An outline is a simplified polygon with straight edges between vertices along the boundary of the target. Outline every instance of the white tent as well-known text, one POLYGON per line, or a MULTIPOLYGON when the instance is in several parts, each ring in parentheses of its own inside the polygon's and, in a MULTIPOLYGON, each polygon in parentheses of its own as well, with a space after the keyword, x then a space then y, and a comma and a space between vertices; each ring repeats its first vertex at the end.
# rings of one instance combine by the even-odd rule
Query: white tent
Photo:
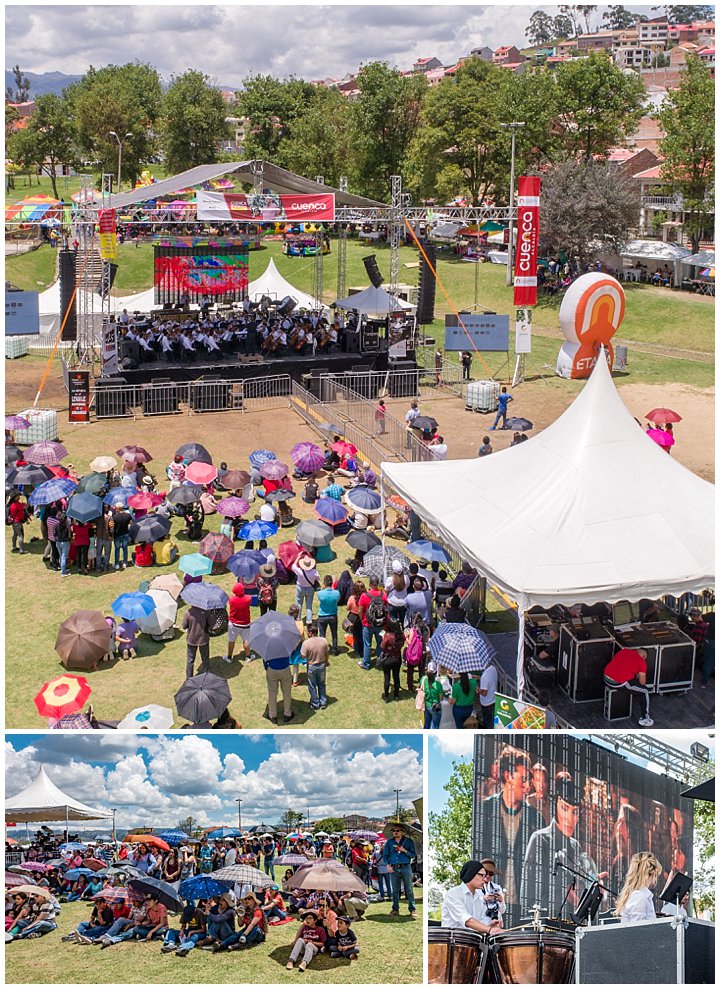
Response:
MULTIPOLYGON (((647 437, 626 408, 614 386, 605 361, 600 360, 580 395, 558 420, 529 441, 480 459, 424 463, 382 463, 383 477, 444 542, 453 547, 501 590, 518 603, 521 655, 524 612, 532 606, 647 598, 701 591, 714 585, 714 486, 691 472, 647 437)), ((522 684, 522 665, 519 661, 518 678, 522 684)))
POLYGON ((41 822, 61 820, 68 821, 78 821, 111 818, 110 813, 87 806, 64 793, 52 782, 42 765, 37 776, 24 790, 6 800, 5 817, 6 822, 41 822))
POLYGON ((619 256, 654 261, 674 262, 678 261, 683 262, 693 253, 688 249, 670 242, 647 240, 635 240, 627 243, 619 252, 619 256))
POLYGON ((415 311, 417 307, 401 299, 397 299, 389 294, 386 290, 381 287, 368 286, 363 291, 342 299, 338 299, 334 304, 335 307, 355 311, 360 314, 375 315, 384 315, 402 310, 415 311))
POLYGON ((249 284, 248 289, 249 299, 254 302, 259 301, 264 294, 274 300, 281 300, 287 296, 291 296, 297 301, 298 307, 311 310, 318 308, 317 302, 312 296, 297 289, 282 276, 276 266, 273 258, 271 258, 263 274, 258 278, 249 284))

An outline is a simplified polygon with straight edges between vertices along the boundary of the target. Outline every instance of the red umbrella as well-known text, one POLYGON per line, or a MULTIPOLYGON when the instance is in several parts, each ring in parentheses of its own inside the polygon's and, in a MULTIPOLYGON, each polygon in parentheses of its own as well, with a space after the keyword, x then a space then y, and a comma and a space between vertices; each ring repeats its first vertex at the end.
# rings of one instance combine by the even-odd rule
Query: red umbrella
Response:
POLYGON ((186 469, 185 475, 186 479, 194 483, 201 484, 210 484, 217 476, 217 469, 211 464, 204 463, 199 461, 193 461, 186 469))
POLYGON ((672 410, 665 408, 655 408, 645 416, 645 420, 658 424, 664 424, 678 422, 682 421, 682 416, 672 410))
POLYGON ((352 444, 345 441, 339 441, 332 444, 330 449, 342 457, 353 456, 357 453, 357 448, 352 444))
POLYGON ((45 683, 34 699, 35 706, 40 716, 56 719, 77 712, 82 708, 92 692, 92 689, 84 677, 71 676, 66 674, 45 683))
POLYGON ((54 465, 46 467, 54 476, 61 478, 69 477, 69 471, 64 466, 60 465, 54 465))
POLYGON ((199 553, 211 560, 216 564, 224 566, 234 553, 234 547, 232 542, 226 536, 216 533, 211 533, 202 540, 199 546, 199 553))
POLYGON ((170 851, 170 846, 163 840, 153 835, 137 834, 130 834, 123 839, 123 843, 128 843, 143 844, 156 847, 166 851, 170 851))
POLYGON ((669 433, 663 430, 657 429, 647 429, 646 434, 657 444, 663 448, 668 448, 674 445, 675 441, 673 436, 669 433))
POLYGON ((290 569, 299 556, 306 553, 305 548, 293 541, 288 541, 280 544, 277 551, 277 556, 288 570, 290 569))

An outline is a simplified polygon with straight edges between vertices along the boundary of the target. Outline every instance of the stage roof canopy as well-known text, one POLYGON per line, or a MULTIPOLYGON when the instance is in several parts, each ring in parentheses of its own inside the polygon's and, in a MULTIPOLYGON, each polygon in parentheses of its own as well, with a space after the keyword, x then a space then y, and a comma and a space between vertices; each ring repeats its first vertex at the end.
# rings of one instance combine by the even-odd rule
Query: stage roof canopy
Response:
MULTIPOLYGON (((221 163, 199 166, 133 191, 112 196, 110 204, 113 209, 123 209, 155 199, 174 195, 182 190, 201 185, 215 179, 231 175, 239 182, 253 183, 256 172, 262 172, 262 186, 278 194, 317 194, 319 190, 336 195, 336 206, 365 208, 378 207, 385 204, 339 190, 327 185, 320 185, 315 181, 298 175, 268 162, 256 159, 242 162, 221 163)), ((94 205, 100 206, 101 202, 97 200, 94 205)))
POLYGON ((59 789, 48 776, 42 765, 37 776, 24 790, 6 800, 5 815, 6 822, 16 822, 77 821, 103 819, 111 817, 109 812, 92 808, 69 796, 59 789))

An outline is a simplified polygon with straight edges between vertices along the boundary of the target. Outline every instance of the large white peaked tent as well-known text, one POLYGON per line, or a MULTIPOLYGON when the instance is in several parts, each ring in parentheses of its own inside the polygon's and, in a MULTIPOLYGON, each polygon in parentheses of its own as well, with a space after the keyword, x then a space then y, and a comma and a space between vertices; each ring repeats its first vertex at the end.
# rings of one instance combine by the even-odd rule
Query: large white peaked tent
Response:
POLYGON ((600 360, 580 395, 556 422, 528 441, 485 458, 427 463, 382 463, 383 477, 429 526, 517 604, 521 618, 529 606, 634 600, 701 591, 714 585, 714 486, 686 469, 651 440, 627 410, 615 388, 605 361, 600 360))
POLYGON ((334 304, 336 308, 341 308, 355 311, 360 314, 375 315, 384 315, 402 310, 413 311, 418 307, 410 303, 392 296, 383 287, 375 287, 371 285, 356 294, 337 300, 334 304))
POLYGON ((263 274, 248 285, 248 293, 250 300, 254 302, 259 301, 264 294, 274 300, 280 300, 290 295, 297 301, 298 307, 306 309, 317 309, 317 302, 312 296, 297 289, 283 277, 277 268, 273 259, 271 258, 263 274))
POLYGON ((5 820, 19 823, 55 821, 59 820, 76 821, 103 819, 111 817, 110 813, 90 807, 64 793, 52 782, 42 765, 37 776, 24 790, 6 800, 5 820))

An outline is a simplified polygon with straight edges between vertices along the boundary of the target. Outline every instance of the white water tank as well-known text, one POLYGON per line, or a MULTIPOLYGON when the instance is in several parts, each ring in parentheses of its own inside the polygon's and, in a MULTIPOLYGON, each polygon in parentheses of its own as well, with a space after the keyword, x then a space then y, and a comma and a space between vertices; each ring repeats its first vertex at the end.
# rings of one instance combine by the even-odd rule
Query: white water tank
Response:
POLYGON ((466 393, 466 409, 479 412, 488 413, 497 411, 500 386, 497 382, 490 380, 482 380, 468 383, 466 393))

